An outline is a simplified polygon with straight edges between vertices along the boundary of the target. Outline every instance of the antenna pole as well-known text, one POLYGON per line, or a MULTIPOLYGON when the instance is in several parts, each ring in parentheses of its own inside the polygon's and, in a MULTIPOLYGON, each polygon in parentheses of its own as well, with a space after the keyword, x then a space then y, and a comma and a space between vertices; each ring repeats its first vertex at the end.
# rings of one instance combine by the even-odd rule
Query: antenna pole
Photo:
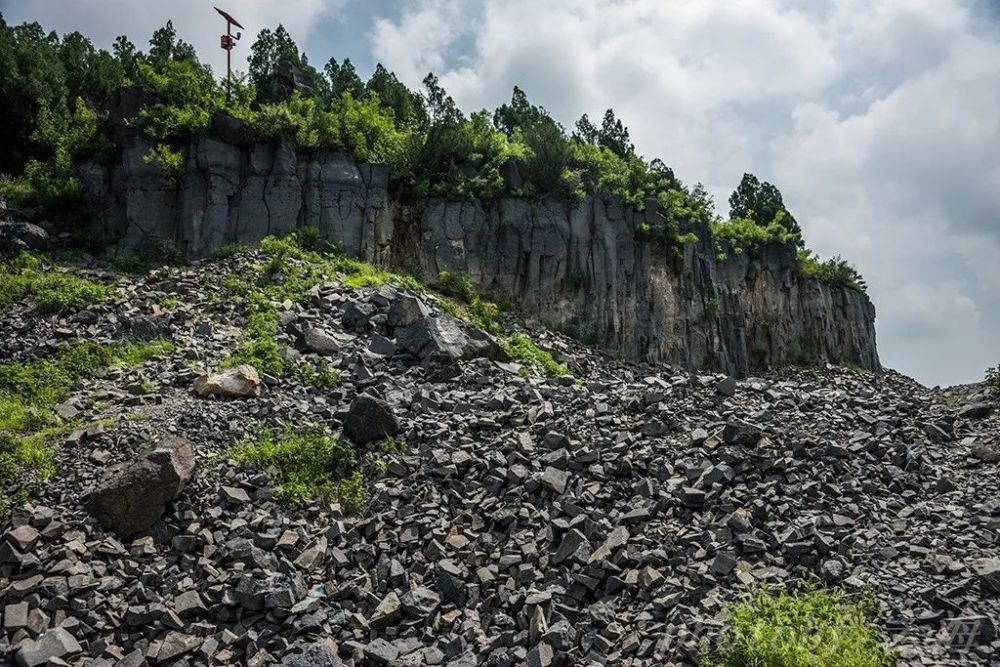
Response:
POLYGON ((231 23, 227 18, 227 32, 228 42, 230 46, 226 49, 227 53, 227 84, 226 88, 227 104, 230 100, 231 90, 231 62, 232 44, 231 23))

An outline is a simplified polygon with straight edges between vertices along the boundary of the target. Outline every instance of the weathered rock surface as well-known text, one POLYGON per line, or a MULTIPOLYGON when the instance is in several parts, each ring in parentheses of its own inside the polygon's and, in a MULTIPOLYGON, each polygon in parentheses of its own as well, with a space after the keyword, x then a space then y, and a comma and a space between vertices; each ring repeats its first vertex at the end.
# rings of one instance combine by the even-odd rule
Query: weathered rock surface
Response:
POLYGON ((263 384, 259 375, 254 367, 247 365, 240 365, 223 371, 202 375, 195 379, 194 390, 199 396, 217 396, 231 398, 248 398, 260 396, 263 389, 263 384))
MULTIPOLYGON (((387 191, 388 173, 384 166, 357 163, 345 154, 297 151, 287 143, 244 145, 206 136, 194 139, 186 149, 185 173, 179 188, 143 160, 149 145, 134 135, 125 140, 121 163, 110 168, 90 163, 80 173, 99 232, 121 240, 124 250, 163 238, 173 242, 190 258, 204 258, 227 244, 254 244, 268 234, 280 235, 304 226, 317 227, 324 238, 338 242, 352 255, 383 266, 404 266, 433 281, 442 270, 468 276, 485 294, 514 305, 553 328, 574 331, 580 339, 601 341, 604 347, 630 359, 674 364, 691 369, 718 369, 740 377, 765 368, 792 363, 848 363, 873 370, 880 367, 875 343, 874 308, 865 294, 801 276, 793 247, 773 245, 719 262, 710 238, 685 246, 680 254, 635 236, 636 225, 656 221, 657 212, 625 209, 614 197, 588 197, 579 202, 537 202, 508 198, 487 206, 474 202, 429 201, 412 208, 391 201, 387 191)), ((345 313, 355 325, 362 326, 366 319, 345 313)))
POLYGON ((177 497, 191 478, 195 465, 192 443, 182 438, 168 438, 158 442, 153 450, 136 460, 109 471, 105 479, 93 490, 88 505, 90 512, 107 528, 126 537, 149 528, 162 516, 166 505, 177 497))

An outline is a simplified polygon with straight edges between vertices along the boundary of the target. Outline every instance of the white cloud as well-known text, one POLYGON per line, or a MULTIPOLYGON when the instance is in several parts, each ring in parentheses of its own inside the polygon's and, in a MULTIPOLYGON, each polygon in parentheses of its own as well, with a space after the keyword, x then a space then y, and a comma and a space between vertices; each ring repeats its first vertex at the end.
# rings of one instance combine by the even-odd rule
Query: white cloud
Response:
POLYGON ((668 3, 657 0, 558 0, 542 3, 529 0, 495 1, 444 11, 439 3, 416 2, 400 18, 380 20, 378 33, 393 39, 372 39, 372 54, 416 86, 430 64, 463 108, 495 107, 516 83, 566 125, 585 112, 598 116, 610 105, 625 120, 641 153, 662 157, 684 180, 705 182, 725 213, 726 198, 745 170, 776 183, 804 227, 808 242, 823 255, 839 254, 855 262, 867 277, 878 312, 881 354, 887 363, 928 382, 974 381, 1000 352, 1000 162, 1000 41, 995 20, 977 14, 975 0, 848 0, 821 3, 762 0, 668 3))

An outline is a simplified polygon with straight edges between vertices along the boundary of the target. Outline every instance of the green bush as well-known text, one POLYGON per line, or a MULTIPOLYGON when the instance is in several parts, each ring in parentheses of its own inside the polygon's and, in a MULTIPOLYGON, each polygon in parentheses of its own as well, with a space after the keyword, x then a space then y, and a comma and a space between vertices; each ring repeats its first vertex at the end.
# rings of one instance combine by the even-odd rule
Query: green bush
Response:
POLYGON ((361 513, 367 504, 367 494, 363 477, 356 469, 356 458, 352 445, 334 437, 322 427, 308 426, 276 433, 267 429, 256 437, 243 441, 233 450, 232 457, 237 463, 252 465, 262 470, 273 471, 277 485, 277 498, 290 503, 300 503, 319 497, 338 501, 349 513, 361 513))
POLYGON ((730 627, 717 650, 704 647, 700 664, 704 667, 891 667, 897 663, 897 656, 883 644, 875 621, 879 603, 870 595, 854 601, 841 591, 816 589, 810 586, 802 586, 789 593, 777 588, 760 588, 745 602, 731 605, 728 610, 730 627))
POLYGON ((989 389, 995 394, 1000 394, 1000 365, 986 369, 985 380, 989 389))
POLYGON ((867 285, 860 273, 849 263, 837 255, 822 263, 810 250, 801 250, 797 252, 798 267, 803 276, 820 280, 829 284, 843 286, 861 292, 866 292, 867 285))

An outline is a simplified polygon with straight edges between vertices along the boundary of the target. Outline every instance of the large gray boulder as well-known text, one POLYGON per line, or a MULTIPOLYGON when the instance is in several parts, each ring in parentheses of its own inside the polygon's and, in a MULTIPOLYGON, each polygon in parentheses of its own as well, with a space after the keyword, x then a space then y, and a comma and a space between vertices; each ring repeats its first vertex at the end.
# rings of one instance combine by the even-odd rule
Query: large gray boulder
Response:
POLYGON ((455 361, 483 357, 499 360, 506 360, 506 355, 495 339, 487 333, 466 325, 459 320, 448 315, 440 315, 432 317, 425 317, 395 331, 398 345, 407 351, 423 359, 429 359, 454 362, 455 361))
POLYGON ((191 478, 194 470, 194 455, 192 445, 188 440, 178 437, 169 437, 159 441, 154 449, 140 458, 128 463, 112 468, 91 494, 86 507, 100 522, 104 527, 124 536, 129 536, 149 528, 163 515, 166 505, 177 497, 191 478))

